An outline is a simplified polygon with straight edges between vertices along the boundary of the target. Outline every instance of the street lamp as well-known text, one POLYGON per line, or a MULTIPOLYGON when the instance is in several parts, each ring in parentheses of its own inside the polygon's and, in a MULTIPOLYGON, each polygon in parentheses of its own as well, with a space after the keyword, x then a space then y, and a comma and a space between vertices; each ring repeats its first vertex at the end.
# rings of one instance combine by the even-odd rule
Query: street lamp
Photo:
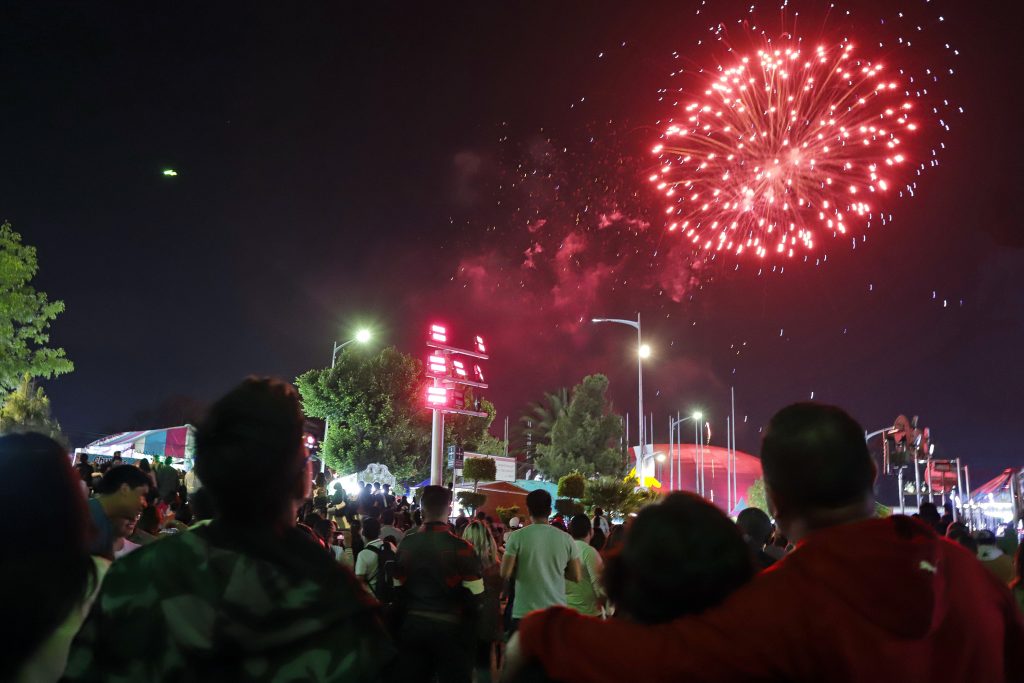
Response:
MULTIPOLYGON (((644 455, 642 459, 643 466, 646 467, 647 463, 652 460, 659 463, 664 463, 666 459, 666 455, 661 452, 656 453, 649 453, 644 455)), ((638 478, 642 486, 644 483, 645 476, 642 471, 638 471, 638 478)))
POLYGON ((341 343, 335 341, 333 346, 331 366, 333 369, 336 363, 336 359, 338 352, 350 344, 357 342, 363 345, 372 339, 372 332, 368 329, 362 328, 358 330, 353 338, 341 343))
MULTIPOLYGON (((690 415, 673 420, 670 416, 670 438, 675 446, 679 447, 681 443, 681 430, 676 437, 678 427, 683 423, 689 420, 693 420, 695 424, 695 491, 704 496, 702 481, 703 477, 703 464, 698 458, 698 454, 703 415, 701 411, 696 411, 690 415)), ((670 471, 673 477, 669 488, 675 487, 674 470, 675 458, 670 464, 670 471)), ((679 485, 682 486, 682 463, 680 462, 678 467, 679 475, 679 485)))
POLYGON ((645 427, 645 416, 643 406, 642 367, 643 360, 651 355, 651 347, 643 343, 640 314, 638 313, 636 321, 620 319, 593 318, 591 323, 614 323, 626 325, 635 328, 637 332, 638 383, 638 425, 639 447, 636 458, 638 475, 642 472, 642 456, 645 450, 645 441, 644 437, 645 427))
MULTIPOLYGON (((363 345, 372 339, 372 331, 366 328, 362 328, 357 330, 353 338, 339 344, 336 340, 333 344, 331 366, 332 370, 336 365, 336 359, 339 351, 352 343, 357 342, 363 345)), ((326 443, 329 426, 329 416, 325 420, 324 442, 326 443)), ((321 452, 321 472, 325 471, 326 467, 325 460, 321 452)))

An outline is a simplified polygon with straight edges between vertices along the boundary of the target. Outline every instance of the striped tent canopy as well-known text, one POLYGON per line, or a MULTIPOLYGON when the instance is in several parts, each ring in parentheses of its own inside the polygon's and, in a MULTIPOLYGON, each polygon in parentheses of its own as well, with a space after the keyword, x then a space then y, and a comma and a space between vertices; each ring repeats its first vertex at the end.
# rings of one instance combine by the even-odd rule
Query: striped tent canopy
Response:
POLYGON ((992 500, 998 501, 1011 499, 1011 489, 1013 481, 1014 469, 1008 468, 989 481, 975 488, 970 492, 972 501, 981 502, 992 500))
POLYGON ((129 462, 144 456, 163 458, 169 456, 175 459, 191 462, 194 456, 195 429, 191 424, 182 426, 142 431, 132 431, 115 434, 102 438, 76 450, 76 453, 86 453, 90 455, 102 457, 110 457, 119 450, 124 461, 129 462))

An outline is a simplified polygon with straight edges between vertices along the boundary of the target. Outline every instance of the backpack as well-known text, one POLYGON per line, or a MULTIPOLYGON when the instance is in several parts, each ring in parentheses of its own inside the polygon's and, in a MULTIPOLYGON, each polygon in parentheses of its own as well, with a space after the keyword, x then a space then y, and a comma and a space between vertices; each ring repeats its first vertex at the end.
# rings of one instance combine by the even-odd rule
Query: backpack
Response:
POLYGON ((394 599, 394 579, 396 559, 396 553, 394 545, 386 541, 379 546, 366 545, 364 549, 369 550, 377 555, 377 572, 371 588, 375 596, 383 605, 390 605, 394 599))

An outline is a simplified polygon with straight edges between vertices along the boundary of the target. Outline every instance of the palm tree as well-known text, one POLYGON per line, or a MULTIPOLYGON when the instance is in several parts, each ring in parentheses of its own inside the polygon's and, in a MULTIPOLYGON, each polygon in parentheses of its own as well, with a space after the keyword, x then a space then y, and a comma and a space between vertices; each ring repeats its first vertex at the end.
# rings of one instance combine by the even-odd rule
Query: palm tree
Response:
POLYGON ((528 436, 534 446, 541 443, 550 445, 551 432, 557 419, 566 413, 569 402, 569 390, 564 387, 554 392, 546 392, 543 401, 530 403, 527 413, 520 418, 524 437, 528 436))

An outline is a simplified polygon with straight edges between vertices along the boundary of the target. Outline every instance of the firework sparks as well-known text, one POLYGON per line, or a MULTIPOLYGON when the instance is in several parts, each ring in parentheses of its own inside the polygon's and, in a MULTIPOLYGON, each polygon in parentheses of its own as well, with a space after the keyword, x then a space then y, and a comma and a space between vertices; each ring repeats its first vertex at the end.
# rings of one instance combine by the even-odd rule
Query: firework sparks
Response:
POLYGON ((706 82, 703 96, 683 105, 683 116, 670 120, 653 150, 661 166, 648 178, 669 201, 665 211, 669 231, 680 233, 700 251, 792 257, 798 251, 814 252, 821 234, 846 235, 854 221, 865 222, 895 185, 909 161, 903 142, 920 126, 907 92, 884 64, 857 57, 852 43, 806 49, 798 41, 783 45, 769 45, 752 56, 737 56, 733 65, 720 67, 706 82))

